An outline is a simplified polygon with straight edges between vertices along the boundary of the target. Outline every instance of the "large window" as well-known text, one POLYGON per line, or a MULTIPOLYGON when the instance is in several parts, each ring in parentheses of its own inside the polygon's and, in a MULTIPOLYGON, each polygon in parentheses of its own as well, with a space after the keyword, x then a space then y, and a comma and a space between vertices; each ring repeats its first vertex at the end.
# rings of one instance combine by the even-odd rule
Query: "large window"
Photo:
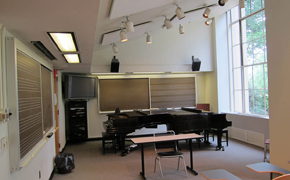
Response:
POLYGON ((232 78, 232 107, 235 112, 241 113, 263 115, 269 115, 268 106, 268 80, 267 61, 266 32, 265 23, 264 0, 247 0, 245 3, 245 8, 240 9, 239 5, 228 11, 228 15, 230 43, 232 78))

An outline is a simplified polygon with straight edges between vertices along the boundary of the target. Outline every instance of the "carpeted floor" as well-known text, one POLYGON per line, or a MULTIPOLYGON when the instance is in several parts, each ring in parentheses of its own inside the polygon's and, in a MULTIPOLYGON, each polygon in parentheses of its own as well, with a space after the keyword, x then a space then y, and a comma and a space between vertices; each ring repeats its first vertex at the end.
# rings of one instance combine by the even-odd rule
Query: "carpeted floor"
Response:
MULTIPOLYGON (((113 150, 106 151, 105 155, 102 154, 102 145, 101 141, 89 141, 81 143, 67 144, 64 152, 73 153, 75 161, 75 168, 70 174, 59 174, 56 170, 52 180, 140 180, 142 179, 139 173, 141 170, 141 154, 140 147, 135 148, 131 153, 126 156, 122 157, 120 151, 115 154, 113 150)), ((229 146, 225 147, 225 151, 215 151, 216 142, 212 142, 208 145, 201 143, 201 148, 198 148, 197 142, 193 144, 193 164, 194 170, 198 172, 215 169, 224 169, 243 180, 266 180, 270 179, 270 174, 266 173, 256 173, 246 168, 246 165, 263 161, 263 148, 258 147, 235 140, 229 138, 229 146)), ((188 178, 186 177, 183 165, 183 163, 180 164, 180 170, 176 170, 177 164, 177 159, 173 158, 167 158, 161 160, 164 177, 167 180, 179 180, 183 179, 206 180, 203 176, 199 174, 195 176, 188 171, 188 178)), ((148 180, 162 180, 159 168, 157 167, 156 173, 154 173, 154 159, 156 155, 155 153, 153 144, 148 144, 144 146, 145 156, 145 175, 148 180)), ((181 152, 185 153, 186 165, 190 165, 190 161, 188 145, 185 141, 181 141, 180 143, 181 152)), ((126 143, 130 146, 130 141, 126 143)))

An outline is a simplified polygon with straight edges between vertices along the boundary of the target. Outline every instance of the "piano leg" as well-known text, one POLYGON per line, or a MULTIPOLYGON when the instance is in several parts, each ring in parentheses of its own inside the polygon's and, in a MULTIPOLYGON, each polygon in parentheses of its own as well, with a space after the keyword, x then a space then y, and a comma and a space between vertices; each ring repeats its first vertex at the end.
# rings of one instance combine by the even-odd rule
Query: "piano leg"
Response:
POLYGON ((209 139, 209 130, 204 130, 204 143, 208 145, 210 144, 209 139))
POLYGON ((125 146, 125 139, 127 134, 119 134, 117 144, 118 142, 118 149, 122 151, 121 157, 122 156, 126 156, 128 154, 125 146))
POLYGON ((122 151, 121 156, 125 156, 130 153, 133 149, 137 147, 137 146, 136 144, 132 144, 132 145, 126 147, 125 142, 126 142, 125 137, 126 139, 127 134, 123 135, 120 135, 120 141, 119 146, 122 151))

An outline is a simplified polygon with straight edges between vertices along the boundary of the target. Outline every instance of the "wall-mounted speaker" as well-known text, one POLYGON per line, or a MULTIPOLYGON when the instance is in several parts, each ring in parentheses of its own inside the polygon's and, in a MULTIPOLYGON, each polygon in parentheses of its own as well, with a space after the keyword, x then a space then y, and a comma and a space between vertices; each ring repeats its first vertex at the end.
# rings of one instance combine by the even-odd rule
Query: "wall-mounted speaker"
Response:
POLYGON ((199 71, 200 70, 201 62, 198 58, 194 58, 194 56, 192 56, 192 71, 199 71))
POLYGON ((116 59, 115 55, 111 62, 111 72, 119 72, 119 63, 118 59, 116 59))

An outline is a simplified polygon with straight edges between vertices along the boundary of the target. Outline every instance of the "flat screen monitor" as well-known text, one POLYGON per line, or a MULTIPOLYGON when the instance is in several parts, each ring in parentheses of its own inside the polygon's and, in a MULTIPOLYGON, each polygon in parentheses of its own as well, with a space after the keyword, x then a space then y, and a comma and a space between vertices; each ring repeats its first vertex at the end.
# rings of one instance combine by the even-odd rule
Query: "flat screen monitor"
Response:
POLYGON ((87 99, 94 98, 95 96, 95 90, 96 82, 96 78, 92 77, 85 76, 69 75, 68 75, 66 79, 66 96, 65 94, 66 99, 87 99))

